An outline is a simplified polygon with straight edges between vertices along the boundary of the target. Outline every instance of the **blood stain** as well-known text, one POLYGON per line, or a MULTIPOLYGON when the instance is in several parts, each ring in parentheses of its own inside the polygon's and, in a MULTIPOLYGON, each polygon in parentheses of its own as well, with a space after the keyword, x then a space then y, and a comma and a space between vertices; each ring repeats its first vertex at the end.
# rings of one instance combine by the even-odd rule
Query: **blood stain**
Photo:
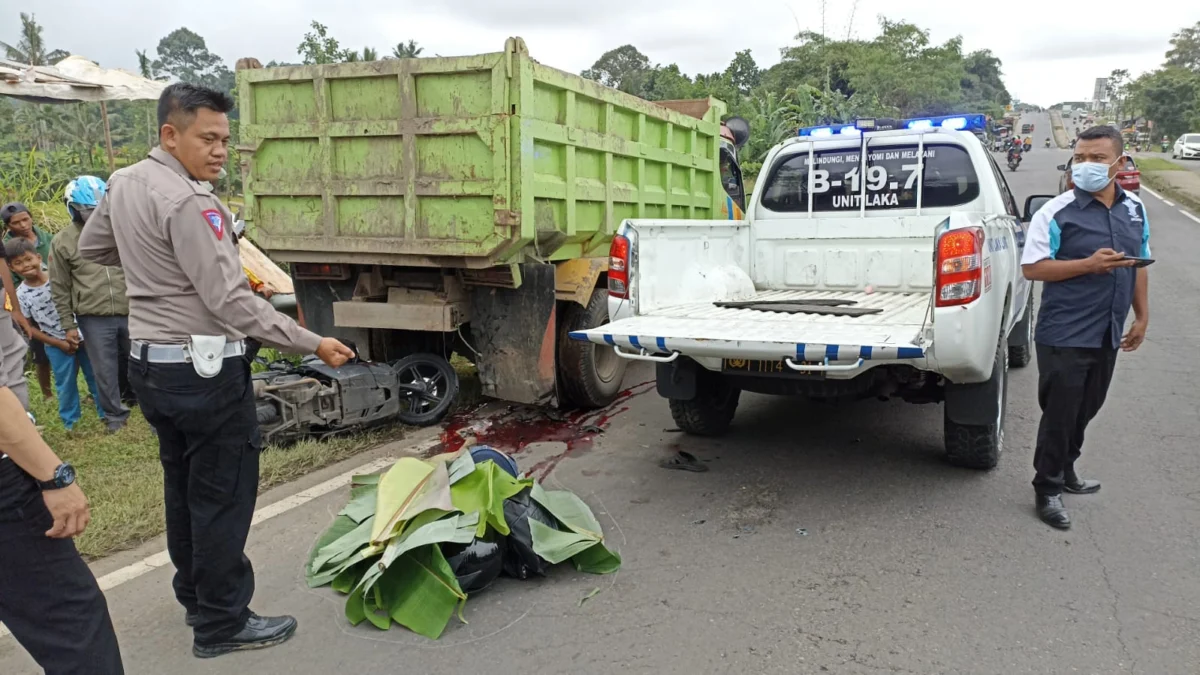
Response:
POLYGON ((519 405, 512 405, 484 417, 477 417, 478 408, 453 414, 440 435, 442 452, 455 452, 467 445, 486 445, 505 452, 517 458, 529 443, 555 442, 564 443, 566 447, 563 452, 543 460, 524 472, 542 480, 551 473, 560 460, 574 452, 590 450, 595 435, 605 430, 614 418, 629 410, 627 401, 650 390, 654 381, 639 383, 619 393, 614 401, 603 409, 562 412, 553 409, 519 405))

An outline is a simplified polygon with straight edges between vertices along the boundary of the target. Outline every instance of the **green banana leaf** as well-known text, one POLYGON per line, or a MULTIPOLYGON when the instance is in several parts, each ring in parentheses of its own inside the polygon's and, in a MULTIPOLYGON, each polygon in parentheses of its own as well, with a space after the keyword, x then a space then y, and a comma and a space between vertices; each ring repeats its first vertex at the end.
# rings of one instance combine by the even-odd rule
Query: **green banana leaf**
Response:
POLYGON ((604 545, 602 528, 589 507, 575 494, 565 490, 547 491, 539 484, 533 484, 530 497, 555 517, 569 532, 554 529, 530 519, 530 527, 534 552, 554 565, 569 558, 579 571, 597 574, 608 574, 618 570, 621 563, 620 556, 604 545))
POLYGON ((346 516, 358 523, 375 514, 377 501, 378 483, 353 486, 350 495, 350 500, 338 515, 346 516))
POLYGON ((371 589, 356 588, 347 599, 346 617, 354 626, 367 619, 378 628, 386 630, 393 621, 421 635, 434 639, 439 638, 457 608, 466 600, 466 596, 437 545, 429 545, 403 553, 387 570, 371 589))
POLYGON ((466 513, 478 512, 481 516, 476 531, 476 536, 482 536, 489 525, 500 534, 508 535, 510 531, 504 516, 503 505, 505 500, 517 494, 533 483, 532 479, 520 480, 514 478, 493 462, 489 460, 476 465, 475 469, 450 486, 450 493, 454 509, 466 513))
POLYGON ((359 525, 350 518, 345 516, 338 516, 322 534, 315 543, 311 550, 305 570, 309 586, 314 588, 329 583, 332 579, 319 583, 312 582, 328 557, 322 558, 322 563, 318 565, 317 560, 321 555, 322 550, 337 540, 353 531, 359 525))
POLYGON ((619 570, 622 561, 618 552, 609 550, 603 543, 598 543, 573 556, 571 560, 578 571, 585 573, 602 575, 613 573, 619 570))
MULTIPOLYGON (((480 517, 479 512, 468 514, 456 514, 409 529, 390 543, 380 559, 374 565, 380 572, 370 571, 364 576, 361 582, 365 590, 369 590, 401 556, 412 550, 433 544, 448 543, 468 544, 475 538, 475 530, 480 517)), ((427 511, 417 518, 434 511, 427 511)))
POLYGON ((370 539, 372 543, 379 543, 386 540, 398 523, 405 519, 405 511, 421 497, 423 489, 437 468, 433 465, 414 457, 402 457, 382 477, 378 487, 375 524, 372 530, 370 539))
POLYGON ((533 549, 536 554, 551 564, 558 564, 567 560, 598 543, 596 539, 570 531, 562 531, 548 526, 534 519, 530 519, 529 522, 532 539, 533 549))
MULTIPOLYGON (((351 530, 318 550, 311 563, 311 569, 315 572, 327 572, 333 567, 348 560, 369 543, 370 532, 373 525, 373 518, 368 518, 351 530)), ((339 516, 339 519, 344 518, 353 521, 345 516, 339 516)))
POLYGON ((449 465, 448 469, 450 485, 453 485, 466 476, 474 471, 476 466, 473 458, 469 452, 461 452, 449 465))

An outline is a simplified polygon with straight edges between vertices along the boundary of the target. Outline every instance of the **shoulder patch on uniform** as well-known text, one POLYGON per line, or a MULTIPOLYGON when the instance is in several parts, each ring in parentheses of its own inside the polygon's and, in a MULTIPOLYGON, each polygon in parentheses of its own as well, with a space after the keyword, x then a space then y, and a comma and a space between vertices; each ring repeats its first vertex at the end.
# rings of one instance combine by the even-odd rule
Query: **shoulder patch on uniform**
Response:
POLYGON ((201 212, 215 233, 218 240, 223 239, 224 229, 224 220, 222 214, 217 209, 208 209, 201 212))

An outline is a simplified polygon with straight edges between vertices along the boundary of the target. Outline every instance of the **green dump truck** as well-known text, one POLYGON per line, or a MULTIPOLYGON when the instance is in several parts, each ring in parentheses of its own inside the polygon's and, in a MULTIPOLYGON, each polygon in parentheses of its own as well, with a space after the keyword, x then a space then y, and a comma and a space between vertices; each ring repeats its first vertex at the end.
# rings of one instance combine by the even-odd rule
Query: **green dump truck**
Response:
POLYGON ((447 358, 454 350, 476 363, 485 395, 524 403, 604 406, 619 393, 624 361, 606 351, 566 339, 566 333, 606 323, 608 249, 613 234, 624 218, 740 218, 745 201, 732 138, 721 119, 725 105, 715 99, 652 103, 534 61, 520 38, 510 38, 501 53, 262 69, 252 58, 239 61, 240 153, 245 189, 244 217, 256 243, 277 261, 289 263, 301 316, 310 330, 351 340, 362 354, 374 360, 389 360, 421 352, 447 358))

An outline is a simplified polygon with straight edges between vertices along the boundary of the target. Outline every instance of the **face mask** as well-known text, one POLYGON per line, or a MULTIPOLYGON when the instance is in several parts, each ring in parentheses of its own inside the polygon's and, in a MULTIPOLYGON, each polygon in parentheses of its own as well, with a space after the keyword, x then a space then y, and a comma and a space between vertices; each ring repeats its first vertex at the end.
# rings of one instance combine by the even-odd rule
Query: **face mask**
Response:
POLYGON ((1107 165, 1095 162, 1081 162, 1072 164, 1072 180, 1076 187, 1090 193, 1098 192, 1104 189, 1113 178, 1109 176, 1108 172, 1111 167, 1122 160, 1118 158, 1114 163, 1107 165))

